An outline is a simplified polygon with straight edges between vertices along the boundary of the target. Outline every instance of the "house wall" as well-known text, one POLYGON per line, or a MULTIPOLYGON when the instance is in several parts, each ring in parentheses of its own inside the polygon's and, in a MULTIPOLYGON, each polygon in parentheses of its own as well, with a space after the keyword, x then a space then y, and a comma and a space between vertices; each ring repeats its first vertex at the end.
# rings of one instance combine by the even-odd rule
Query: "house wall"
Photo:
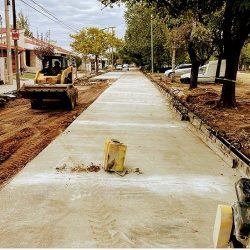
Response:
POLYGON ((39 70, 41 69, 42 64, 41 62, 35 54, 33 50, 28 50, 30 51, 29 53, 25 53, 25 60, 24 60, 25 62, 24 67, 26 72, 30 72, 35 73, 39 70), (30 62, 30 64, 29 67, 26 63, 26 58, 27 60, 29 56, 30 62))
POLYGON ((5 73, 4 75, 5 69, 5 58, 4 57, 0 57, 0 80, 1 80, 5 82, 5 73))

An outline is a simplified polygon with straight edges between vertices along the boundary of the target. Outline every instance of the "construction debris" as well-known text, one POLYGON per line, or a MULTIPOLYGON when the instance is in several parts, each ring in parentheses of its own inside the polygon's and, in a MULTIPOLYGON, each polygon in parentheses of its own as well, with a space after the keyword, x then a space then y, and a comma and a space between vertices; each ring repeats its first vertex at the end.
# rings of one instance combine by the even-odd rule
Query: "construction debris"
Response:
POLYGON ((4 107, 7 102, 7 101, 14 100, 16 97, 16 95, 14 95, 14 92, 10 92, 6 93, 0 94, 0 107, 4 107))
POLYGON ((138 174, 136 175, 143 174, 140 170, 139 168, 135 168, 135 171, 134 172, 138 174))
POLYGON ((4 107, 5 106, 6 100, 5 99, 0 97, 0 107, 4 107))
POLYGON ((75 173, 92 172, 99 172, 101 169, 102 168, 100 164, 98 165, 95 164, 91 162, 91 164, 86 166, 84 164, 80 164, 72 167, 68 167, 67 164, 63 164, 62 166, 58 167, 56 167, 56 170, 59 172, 68 172, 75 173))
POLYGON ((101 165, 99 165, 101 164, 97 165, 91 162, 91 164, 87 166, 84 165, 84 164, 74 167, 69 170, 72 172, 78 172, 76 173, 83 172, 99 172, 101 169, 101 165))

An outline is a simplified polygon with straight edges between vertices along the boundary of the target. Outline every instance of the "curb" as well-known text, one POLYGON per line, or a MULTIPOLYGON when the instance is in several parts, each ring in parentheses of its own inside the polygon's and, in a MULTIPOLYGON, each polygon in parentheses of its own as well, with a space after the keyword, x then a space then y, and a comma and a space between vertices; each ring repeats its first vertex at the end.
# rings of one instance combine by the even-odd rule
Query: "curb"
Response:
POLYGON ((147 76, 155 86, 159 89, 162 94, 166 96, 173 109, 176 113, 180 120, 189 122, 188 127, 193 133, 197 136, 210 148, 221 158, 225 161, 226 164, 240 171, 244 175, 250 178, 250 160, 244 155, 240 152, 236 143, 230 143, 227 139, 223 137, 223 133, 221 133, 208 126, 206 123, 195 114, 186 108, 178 99, 177 95, 173 92, 169 93, 168 89, 164 88, 154 81, 154 80, 147 76))

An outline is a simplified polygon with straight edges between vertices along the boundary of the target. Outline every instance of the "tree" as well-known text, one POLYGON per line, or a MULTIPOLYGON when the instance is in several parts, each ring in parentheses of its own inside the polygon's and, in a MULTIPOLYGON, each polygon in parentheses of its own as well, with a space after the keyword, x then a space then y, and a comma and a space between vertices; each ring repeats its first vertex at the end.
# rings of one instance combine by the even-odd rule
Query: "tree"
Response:
POLYGON ((41 61, 43 57, 46 56, 53 56, 54 54, 54 47, 50 45, 43 43, 41 43, 41 45, 36 47, 35 49, 34 47, 34 52, 37 57, 38 57, 41 61))
POLYGON ((89 27, 91 28, 86 28, 81 30, 80 32, 70 36, 73 38, 73 43, 72 41, 71 46, 76 52, 81 53, 85 55, 92 54, 95 56, 96 68, 96 73, 98 73, 99 69, 99 63, 98 63, 100 55, 104 53, 108 48, 109 46, 114 47, 118 47, 121 43, 120 39, 116 38, 114 34, 95 27, 89 27))
POLYGON ((172 0, 98 0, 106 6, 124 2, 133 4, 137 2, 142 2, 156 6, 159 10, 159 12, 168 12, 169 15, 176 17, 188 11, 191 11, 195 19, 200 21, 203 25, 204 15, 210 15, 214 12, 219 10, 224 7, 222 31, 223 31, 223 40, 222 40, 224 56, 226 60, 226 68, 225 77, 227 80, 223 84, 219 106, 228 108, 235 107, 236 103, 235 94, 235 82, 237 73, 240 54, 242 48, 250 32, 250 0, 244 0, 188 0, 178 1, 172 0))
POLYGON ((223 37, 224 53, 226 61, 226 67, 225 78, 229 80, 223 84, 222 93, 220 99, 219 106, 231 108, 236 106, 235 89, 235 84, 237 73, 239 61, 240 53, 243 46, 250 32, 250 4, 249 0, 227 0, 226 2, 223 23, 223 37))
POLYGON ((30 23, 28 17, 29 16, 25 16, 22 11, 18 13, 17 18, 17 28, 20 28, 25 30, 24 33, 25 36, 33 38, 33 34, 30 30, 30 23))
POLYGON ((44 56, 53 56, 54 54, 54 46, 50 43, 49 38, 49 33, 46 33, 46 36, 44 37, 42 32, 39 39, 39 34, 37 39, 41 42, 40 43, 39 46, 35 47, 34 50, 35 55, 41 60, 42 60, 44 56))
POLYGON ((129 6, 125 14, 125 20, 127 25, 127 29, 125 35, 125 46, 124 50, 129 56, 134 56, 136 64, 146 68, 150 68, 151 62, 151 15, 153 15, 152 23, 153 31, 153 42, 154 60, 154 64, 155 68, 162 67, 162 65, 166 63, 166 58, 169 58, 169 55, 165 45, 166 41, 166 31, 165 24, 162 19, 158 17, 156 12, 151 8, 147 8, 142 5, 137 4, 133 6, 129 6))
POLYGON ((179 19, 179 26, 171 29, 170 34, 171 34, 170 39, 171 43, 177 47, 183 47, 187 50, 192 64, 191 75, 190 88, 197 88, 197 83, 199 67, 205 63, 211 56, 215 49, 212 30, 210 29, 209 24, 206 26, 199 22, 192 19, 192 16, 187 15, 186 17, 183 17, 181 21, 179 19))
POLYGON ((240 70, 244 70, 248 68, 249 68, 250 64, 250 44, 248 41, 244 46, 241 52, 240 59, 240 61, 239 66, 240 70))

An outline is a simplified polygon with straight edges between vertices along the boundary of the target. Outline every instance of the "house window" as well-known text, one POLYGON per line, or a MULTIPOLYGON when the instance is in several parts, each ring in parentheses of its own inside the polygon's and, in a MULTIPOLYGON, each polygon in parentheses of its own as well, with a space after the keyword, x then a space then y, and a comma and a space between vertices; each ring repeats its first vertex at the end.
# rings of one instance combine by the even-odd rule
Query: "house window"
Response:
POLYGON ((30 51, 31 50, 27 50, 25 51, 26 53, 26 64, 29 68, 31 66, 30 62, 31 64, 30 51))

